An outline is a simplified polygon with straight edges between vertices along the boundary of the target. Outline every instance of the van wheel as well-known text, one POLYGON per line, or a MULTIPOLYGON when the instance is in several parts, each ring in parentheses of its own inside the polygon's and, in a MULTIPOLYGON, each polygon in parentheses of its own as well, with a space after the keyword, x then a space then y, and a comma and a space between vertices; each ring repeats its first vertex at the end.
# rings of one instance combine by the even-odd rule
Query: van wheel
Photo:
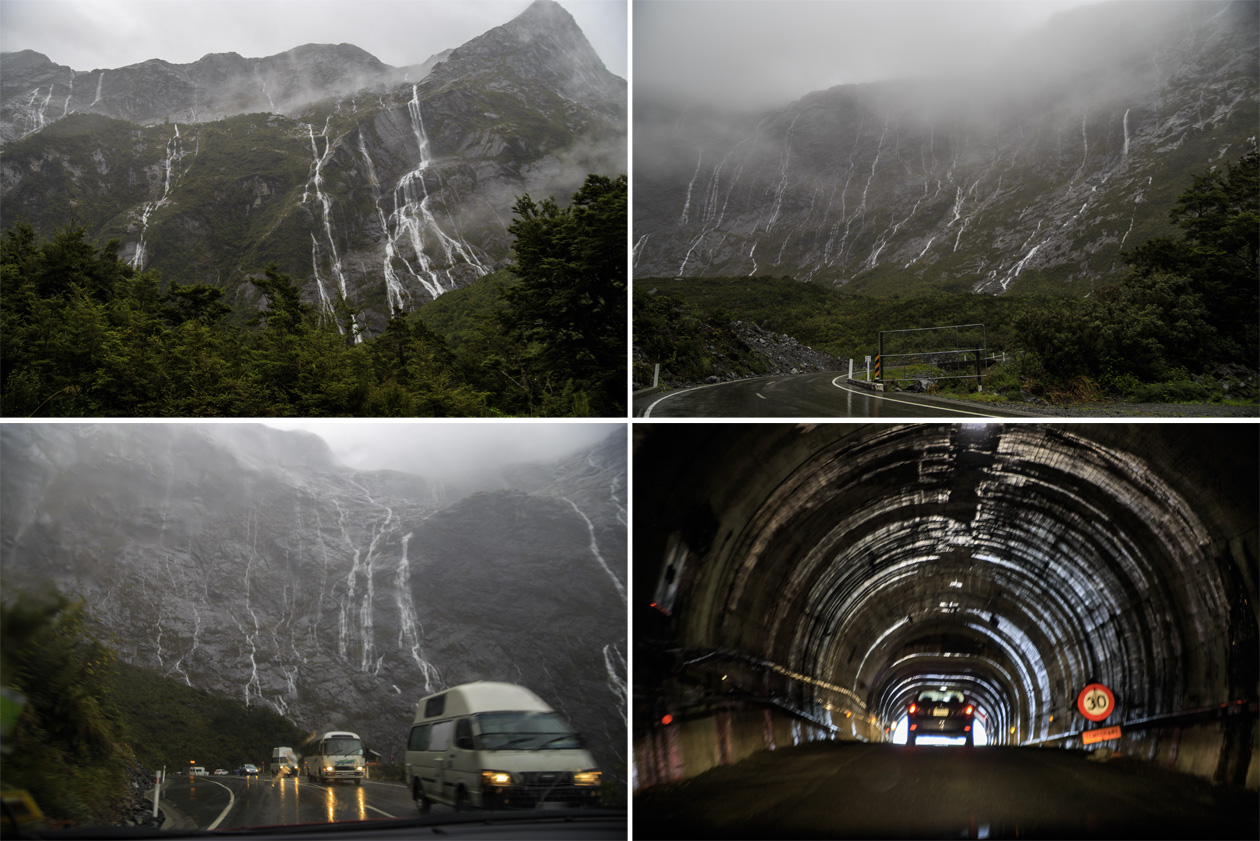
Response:
POLYGON ((465 811, 469 809, 467 792, 462 787, 457 790, 454 807, 456 811, 465 811))
POLYGON ((424 815, 430 812, 431 808, 431 803, 425 794, 422 785, 418 779, 413 782, 413 799, 420 814, 424 815))

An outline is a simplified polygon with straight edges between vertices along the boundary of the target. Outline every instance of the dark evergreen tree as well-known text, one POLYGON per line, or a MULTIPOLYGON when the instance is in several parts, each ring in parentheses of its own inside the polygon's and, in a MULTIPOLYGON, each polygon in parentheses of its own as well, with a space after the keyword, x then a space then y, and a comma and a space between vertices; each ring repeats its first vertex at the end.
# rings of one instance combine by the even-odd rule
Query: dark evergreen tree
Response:
POLYGON ((627 179, 589 175, 569 206, 561 209, 552 198, 536 204, 527 194, 519 199, 512 210, 519 218, 507 228, 515 239, 516 269, 523 281, 505 294, 510 307, 504 316, 510 335, 528 349, 535 378, 547 378, 553 406, 568 414, 625 415, 626 377, 626 293, 627 179))

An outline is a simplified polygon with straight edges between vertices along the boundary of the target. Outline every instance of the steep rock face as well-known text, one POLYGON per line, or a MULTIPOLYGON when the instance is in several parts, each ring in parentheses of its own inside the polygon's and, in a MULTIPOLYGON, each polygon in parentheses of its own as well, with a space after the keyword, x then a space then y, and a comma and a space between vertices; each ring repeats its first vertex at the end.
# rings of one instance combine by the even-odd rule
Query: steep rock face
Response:
POLYGON ((542 492, 513 489, 512 470, 499 479, 508 489, 487 491, 390 471, 356 472, 337 464, 322 441, 313 435, 238 425, 9 425, 0 431, 0 547, 5 588, 51 584, 82 598, 127 660, 204 689, 271 706, 310 730, 345 728, 359 732, 372 748, 399 760, 415 703, 423 695, 471 679, 509 680, 529 686, 563 710, 613 775, 624 780, 626 651, 625 432, 573 458, 587 467, 579 480, 569 462, 523 468, 542 492))
POLYGON ((1130 4, 1102 4, 1075 10, 1013 48, 1008 62, 983 79, 918 80, 843 86, 810 94, 785 108, 754 118, 685 114, 644 102, 636 109, 634 270, 636 277, 782 275, 885 292, 939 288, 1000 293, 1019 287, 1089 289, 1093 280, 1122 270, 1121 251, 1168 230, 1167 209, 1189 182, 1189 173, 1237 159, 1255 140, 1259 108, 1257 4, 1250 2, 1144 4, 1136 16, 1130 4))
MULTIPOLYGON (((569 197, 590 173, 617 174, 626 171, 626 82, 608 73, 570 16, 551 0, 539 0, 519 17, 430 62, 433 70, 421 80, 395 84, 397 73, 354 47, 304 47, 266 61, 276 68, 297 68, 287 77, 233 56, 208 56, 199 62, 196 102, 213 90, 234 91, 241 103, 238 115, 196 123, 167 110, 158 124, 141 125, 141 105, 77 110, 50 122, 47 109, 14 120, 43 127, 5 145, 0 167, 0 209, 6 219, 29 221, 46 234, 75 216, 101 244, 118 238, 121 257, 138 269, 152 268, 182 283, 207 283, 227 289, 227 301, 245 316, 258 304, 258 294, 246 281, 272 263, 301 282, 306 300, 331 311, 340 296, 364 311, 357 325, 374 334, 396 307, 408 310, 509 264, 511 207, 519 195, 569 197)), ((168 66, 152 70, 177 87, 181 74, 168 66)), ((24 86, 56 72, 45 68, 26 72, 24 86)), ((27 53, 7 55, 3 74, 12 55, 24 65, 41 65, 27 53)), ((27 92, 4 100, 23 108, 27 92)), ((161 98, 162 83, 154 83, 148 96, 161 98)), ((202 118, 214 109, 198 106, 202 118)))

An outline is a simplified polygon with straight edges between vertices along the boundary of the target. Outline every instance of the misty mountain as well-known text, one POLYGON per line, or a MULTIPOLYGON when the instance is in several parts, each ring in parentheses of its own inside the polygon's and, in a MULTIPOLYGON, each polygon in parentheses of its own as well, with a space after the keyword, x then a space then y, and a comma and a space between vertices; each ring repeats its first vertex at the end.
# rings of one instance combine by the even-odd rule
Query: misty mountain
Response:
POLYGON ((76 218, 100 244, 117 238, 121 257, 138 269, 158 269, 165 278, 226 288, 226 302, 246 315, 258 304, 258 293, 244 280, 272 263, 300 282, 306 299, 331 311, 341 295, 364 312, 359 323, 378 333, 392 309, 410 310, 509 264, 511 207, 523 193, 566 201, 590 173, 613 175, 626 171, 626 82, 608 72, 571 16, 553 0, 538 0, 516 18, 417 66, 394 69, 353 45, 309 45, 260 60, 218 53, 184 66, 153 60, 117 70, 74 72, 30 51, 0 55, 0 133, 7 138, 0 163, 0 208, 7 223, 27 220, 45 235, 76 218))
POLYGON ((1067 11, 1010 48, 1006 60, 980 77, 904 79, 820 90, 767 114, 737 115, 679 102, 636 101, 634 272, 636 277, 785 275, 873 292, 1091 290, 1094 280, 1123 272, 1121 252, 1169 230, 1168 210, 1196 173, 1237 160, 1256 140, 1260 109, 1260 28, 1255 1, 1223 2, 1103 3, 1067 11))
POLYGON ((49 585, 86 600, 89 612, 125 660, 203 689, 274 708, 310 732, 343 727, 360 733, 370 747, 399 761, 416 700, 445 687, 476 679, 506 680, 528 686, 565 713, 607 771, 624 782, 626 691, 626 448, 624 431, 555 464, 505 468, 494 490, 391 471, 355 471, 340 465, 318 436, 255 425, 213 424, 8 425, 0 429, 0 560, 6 592, 49 585), (519 486, 512 477, 522 469, 528 476, 519 486))

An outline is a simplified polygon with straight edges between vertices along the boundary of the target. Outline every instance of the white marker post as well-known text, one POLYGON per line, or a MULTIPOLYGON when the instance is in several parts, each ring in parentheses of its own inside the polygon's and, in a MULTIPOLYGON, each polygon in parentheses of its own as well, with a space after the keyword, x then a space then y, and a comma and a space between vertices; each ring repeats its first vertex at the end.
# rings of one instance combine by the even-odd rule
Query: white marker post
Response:
POLYGON ((155 772, 155 786, 153 808, 153 816, 155 819, 158 817, 159 809, 160 789, 165 775, 165 765, 161 772, 155 772))

